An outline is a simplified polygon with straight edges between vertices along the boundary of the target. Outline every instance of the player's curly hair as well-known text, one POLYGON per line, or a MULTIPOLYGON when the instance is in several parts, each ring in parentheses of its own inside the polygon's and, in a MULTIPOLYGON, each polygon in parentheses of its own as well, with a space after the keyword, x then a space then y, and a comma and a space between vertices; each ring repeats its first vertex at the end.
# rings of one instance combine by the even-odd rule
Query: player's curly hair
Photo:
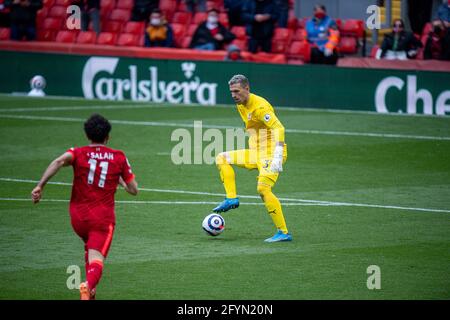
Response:
POLYGON ((104 143, 109 134, 111 130, 111 125, 109 121, 105 118, 99 114, 95 113, 88 118, 84 124, 84 129, 87 136, 90 141, 97 143, 104 143))

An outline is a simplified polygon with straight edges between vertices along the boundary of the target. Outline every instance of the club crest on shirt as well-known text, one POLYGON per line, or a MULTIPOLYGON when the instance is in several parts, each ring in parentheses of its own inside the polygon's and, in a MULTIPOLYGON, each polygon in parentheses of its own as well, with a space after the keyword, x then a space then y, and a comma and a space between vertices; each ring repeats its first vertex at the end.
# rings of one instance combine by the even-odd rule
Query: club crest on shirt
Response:
POLYGON ((249 121, 250 119, 251 121, 252 115, 252 113, 248 113, 247 117, 249 121))
POLYGON ((264 119, 267 123, 269 121, 271 117, 270 114, 265 114, 264 119))

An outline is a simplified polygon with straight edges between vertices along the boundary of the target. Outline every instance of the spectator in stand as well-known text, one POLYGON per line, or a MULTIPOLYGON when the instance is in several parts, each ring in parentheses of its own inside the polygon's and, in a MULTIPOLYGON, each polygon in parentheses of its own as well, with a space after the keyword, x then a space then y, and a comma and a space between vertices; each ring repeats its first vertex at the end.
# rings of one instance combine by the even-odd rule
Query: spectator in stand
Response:
POLYGON ((336 48, 339 42, 339 31, 336 22, 330 17, 327 14, 325 6, 319 4, 314 6, 314 17, 306 22, 305 29, 306 34, 305 39, 311 44, 311 58, 310 62, 314 64, 323 64, 336 65, 338 58, 338 56, 336 48))
POLYGON ((219 14, 216 9, 212 9, 208 11, 208 15, 207 20, 200 24, 196 30, 193 36, 191 41, 190 48, 202 50, 219 50, 223 49, 224 44, 228 43, 235 39, 235 35, 229 31, 226 27, 219 22, 219 14))
POLYGON ((187 10, 193 14, 194 14, 197 12, 206 12, 206 0, 184 0, 186 5, 187 10))
POLYGON ((81 27, 82 31, 87 31, 89 26, 90 21, 92 21, 93 30, 97 33, 97 35, 101 32, 100 21, 100 0, 76 0, 71 3, 80 7, 81 11, 81 27))
POLYGON ((443 0, 442 4, 439 7, 437 11, 435 19, 437 20, 441 20, 444 24, 445 28, 450 28, 450 0, 443 0))
POLYGON ((230 44, 227 49, 227 54, 224 59, 224 61, 241 61, 245 59, 242 57, 240 48, 235 45, 231 44, 230 44))
POLYGON ((150 16, 150 15, 154 10, 159 8, 159 0, 134 0, 134 5, 132 10, 131 19, 133 21, 148 21, 150 16))
POLYGON ((423 46, 421 42, 416 38, 412 32, 408 32, 404 30, 404 22, 400 19, 396 19, 393 23, 393 30, 391 34, 386 34, 381 45, 381 47, 378 51, 376 55, 377 60, 382 58, 390 60, 403 60, 412 59, 416 57, 418 49, 423 46))
POLYGON ((244 24, 243 20, 242 19, 242 11, 245 0, 224 0, 224 7, 227 13, 230 26, 230 27, 235 26, 243 26, 244 24))
POLYGON ((166 20, 160 9, 155 9, 152 13, 150 17, 149 25, 146 30, 145 35, 145 47, 173 47, 173 31, 171 27, 166 20))
POLYGON ((242 17, 247 26, 247 33, 250 37, 249 42, 249 52, 256 53, 261 46, 262 51, 270 53, 271 51, 271 44, 276 22, 278 21, 279 13, 276 4, 274 0, 247 0, 243 7, 242 17))
POLYGON ((24 37, 28 40, 34 40, 36 37, 36 12, 44 6, 42 0, 5 0, 5 6, 10 8, 10 19, 11 31, 10 36, 11 40, 22 40, 24 37))
POLYGON ((288 24, 289 8, 289 0, 275 0, 277 6, 279 11, 279 17, 277 23, 277 27, 283 28, 287 28, 288 24))
POLYGON ((10 26, 10 17, 9 8, 6 8, 5 5, 5 0, 0 0, 0 27, 5 27, 9 28, 10 26))
POLYGON ((424 51, 424 59, 429 60, 427 59, 446 60, 450 60, 450 29, 446 28, 444 24, 441 20, 434 20, 433 23, 433 28, 428 35, 425 46, 424 51))

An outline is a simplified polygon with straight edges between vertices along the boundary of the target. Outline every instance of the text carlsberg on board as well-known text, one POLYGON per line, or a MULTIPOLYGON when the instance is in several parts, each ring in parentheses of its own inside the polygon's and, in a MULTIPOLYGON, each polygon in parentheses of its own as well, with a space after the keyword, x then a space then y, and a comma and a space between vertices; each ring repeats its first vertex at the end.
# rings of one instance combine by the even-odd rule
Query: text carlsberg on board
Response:
POLYGON ((159 103, 165 102, 177 104, 181 103, 185 104, 196 103, 204 105, 212 105, 216 104, 217 83, 213 83, 201 82, 200 78, 194 75, 196 64, 191 62, 184 62, 180 64, 180 70, 184 75, 187 80, 182 82, 176 81, 168 81, 158 80, 158 68, 154 66, 149 66, 146 75, 139 75, 142 80, 138 80, 138 71, 136 65, 128 65, 129 74, 127 78, 123 79, 113 75, 119 62, 119 58, 97 57, 91 57, 86 63, 83 69, 82 78, 82 89, 85 98, 92 99, 97 98, 103 100, 119 100, 130 99, 134 101, 149 101, 159 103), (102 77, 96 77, 100 72, 102 77), (104 76, 106 72, 109 76, 104 76))

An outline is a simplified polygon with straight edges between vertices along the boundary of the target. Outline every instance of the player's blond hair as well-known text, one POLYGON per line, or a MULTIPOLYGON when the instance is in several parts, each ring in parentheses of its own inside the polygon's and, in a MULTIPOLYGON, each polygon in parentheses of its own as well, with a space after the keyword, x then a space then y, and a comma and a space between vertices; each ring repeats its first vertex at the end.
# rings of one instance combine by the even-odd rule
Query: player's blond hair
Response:
POLYGON ((236 75, 235 75, 230 79, 228 83, 230 86, 234 84, 238 84, 242 87, 249 87, 249 81, 244 75, 238 74, 236 75))

